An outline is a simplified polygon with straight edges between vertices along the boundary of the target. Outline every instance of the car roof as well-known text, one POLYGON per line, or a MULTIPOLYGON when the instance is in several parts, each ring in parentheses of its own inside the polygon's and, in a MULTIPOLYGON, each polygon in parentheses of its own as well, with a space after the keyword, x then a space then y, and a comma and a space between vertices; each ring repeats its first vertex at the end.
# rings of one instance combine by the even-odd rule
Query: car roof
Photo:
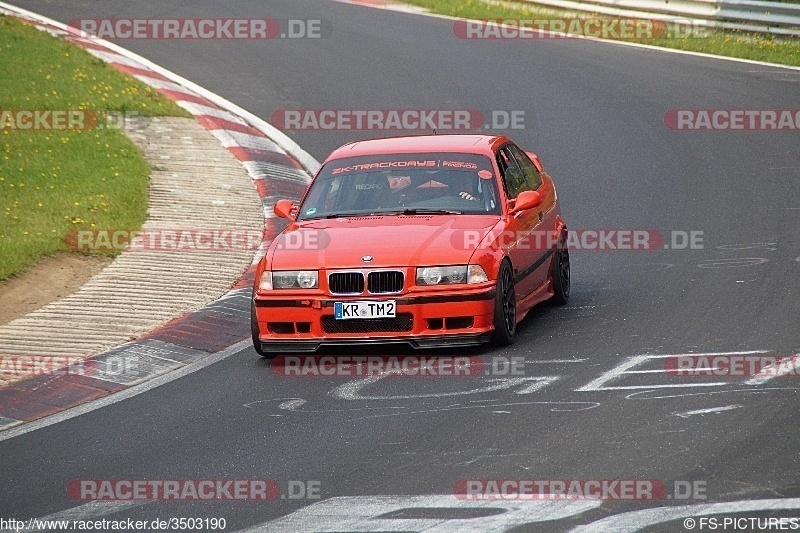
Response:
POLYGON ((509 141, 505 136, 468 134, 448 134, 446 135, 423 135, 382 138, 358 141, 347 144, 333 151, 326 161, 348 157, 388 154, 409 153, 440 152, 483 154, 491 154, 496 145, 509 141))

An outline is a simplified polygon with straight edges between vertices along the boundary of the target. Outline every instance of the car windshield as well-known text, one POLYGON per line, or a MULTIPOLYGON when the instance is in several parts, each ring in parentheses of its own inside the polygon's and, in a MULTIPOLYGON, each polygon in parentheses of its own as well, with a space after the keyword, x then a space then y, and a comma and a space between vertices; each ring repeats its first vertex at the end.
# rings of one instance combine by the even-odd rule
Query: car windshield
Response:
POLYGON ((298 220, 372 215, 415 214, 500 214, 495 176, 489 158, 477 154, 423 153, 419 154, 397 154, 340 159, 329 162, 320 170, 300 208, 298 220))

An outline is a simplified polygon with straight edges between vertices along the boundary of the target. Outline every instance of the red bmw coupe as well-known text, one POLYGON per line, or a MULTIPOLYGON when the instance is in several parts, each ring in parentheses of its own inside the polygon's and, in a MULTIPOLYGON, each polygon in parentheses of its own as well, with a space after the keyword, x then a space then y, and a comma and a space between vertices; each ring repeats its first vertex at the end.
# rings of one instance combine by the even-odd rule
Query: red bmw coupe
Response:
POLYGON ((566 225, 560 214, 555 186, 536 155, 522 150, 506 136, 476 135, 431 135, 366 140, 343 145, 326 159, 299 204, 286 200, 277 201, 273 212, 290 223, 273 241, 257 267, 250 324, 255 350, 268 358, 282 353, 314 352, 321 346, 404 342, 416 348, 453 347, 492 342, 504 346, 514 341, 517 325, 534 305, 549 299, 556 304, 566 304, 570 290, 570 269, 566 225))

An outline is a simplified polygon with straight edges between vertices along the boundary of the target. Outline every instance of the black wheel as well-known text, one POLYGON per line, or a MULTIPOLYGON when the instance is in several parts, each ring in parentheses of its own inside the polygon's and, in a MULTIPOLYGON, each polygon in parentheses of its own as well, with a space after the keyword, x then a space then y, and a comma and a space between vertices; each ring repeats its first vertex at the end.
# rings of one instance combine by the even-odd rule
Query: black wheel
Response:
POLYGON ((551 271, 554 294, 551 301, 554 305, 565 305, 568 301, 570 293, 570 265, 569 252, 565 239, 555 252, 555 256, 552 262, 552 271, 551 271))
POLYGON ((501 264, 497 280, 495 303, 494 322, 495 328, 492 339, 494 343, 499 346, 507 346, 513 343, 516 331, 516 302, 514 278, 512 270, 508 261, 504 260, 501 264))
POLYGON ((269 353, 262 351, 260 342, 259 337, 259 333, 256 314, 255 304, 251 302, 251 331, 254 349, 260 356, 268 359, 272 359, 277 355, 273 353, 269 353))

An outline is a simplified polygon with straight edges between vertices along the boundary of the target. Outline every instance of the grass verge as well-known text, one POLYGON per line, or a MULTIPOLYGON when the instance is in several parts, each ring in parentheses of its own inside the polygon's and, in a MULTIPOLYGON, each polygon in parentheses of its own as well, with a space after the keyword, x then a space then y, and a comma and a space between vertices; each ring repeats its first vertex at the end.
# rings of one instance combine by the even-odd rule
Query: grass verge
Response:
POLYGON ((150 168, 139 151, 125 135, 104 119, 109 111, 147 115, 190 116, 185 111, 153 89, 111 67, 83 50, 11 17, 0 16, 0 61, 8 75, 0 77, 0 281, 20 272, 45 256, 68 248, 64 238, 68 231, 93 228, 136 229, 145 221, 150 168), (40 111, 84 110, 98 121, 92 129, 66 129, 49 120, 52 129, 19 129, 23 122, 21 111, 40 111))
MULTIPOLYGON (((800 66, 800 38, 780 37, 725 30, 708 29, 689 36, 684 32, 665 32, 660 38, 636 39, 625 39, 626 42, 634 42, 656 46, 787 65, 800 66)), ((462 0, 402 0, 406 3, 426 8, 432 12, 467 19, 489 20, 504 19, 563 19, 586 18, 589 13, 564 10, 523 2, 508 1, 462 0)), ((591 17, 604 20, 618 20, 622 17, 598 14, 591 17)))

